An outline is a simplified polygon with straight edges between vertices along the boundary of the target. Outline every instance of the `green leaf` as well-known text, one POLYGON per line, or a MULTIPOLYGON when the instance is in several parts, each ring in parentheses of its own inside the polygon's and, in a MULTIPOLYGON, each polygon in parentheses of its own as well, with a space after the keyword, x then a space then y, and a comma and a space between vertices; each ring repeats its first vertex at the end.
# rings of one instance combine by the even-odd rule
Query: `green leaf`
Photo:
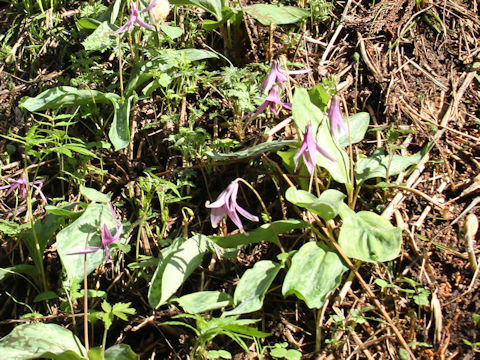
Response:
POLYGON ((169 38, 173 40, 178 38, 182 36, 183 32, 181 28, 179 27, 162 24, 161 26, 160 24, 160 28, 169 38))
MULTIPOLYGON (((363 140, 368 127, 370 121, 370 117, 369 113, 365 112, 360 112, 349 117, 351 137, 351 143, 355 144, 363 140)), ((338 137, 336 139, 339 144, 342 148, 349 146, 349 137, 348 133, 343 133, 338 137)), ((346 126, 347 126, 347 119, 343 119, 346 126)))
POLYGON ((269 241, 278 244, 276 236, 290 231, 295 229, 306 228, 311 226, 309 223, 295 219, 274 221, 273 223, 265 224, 256 229, 249 232, 236 234, 227 236, 210 236, 209 238, 218 245, 224 248, 236 248, 247 244, 256 243, 263 241, 269 241))
POLYGON ((295 87, 293 98, 292 109, 292 113, 295 123, 299 129, 304 133, 306 126, 310 123, 312 127, 313 132, 316 133, 319 126, 322 122, 324 118, 324 114, 311 100, 307 90, 301 87, 295 87))
POLYGON ((199 292, 196 292, 185 295, 179 298, 175 299, 186 312, 194 314, 213 310, 228 306, 233 303, 233 299, 229 294, 221 292, 215 291, 203 291, 199 292))
POLYGON ((284 281, 282 288, 282 295, 287 296, 293 294, 306 303, 309 308, 320 308, 325 302, 330 293, 336 289, 340 284, 343 273, 348 269, 339 256, 335 251, 324 244, 319 242, 308 242, 302 246, 292 258, 292 262, 284 281))
POLYGON ((202 49, 186 48, 188 49, 184 49, 176 50, 176 54, 178 54, 178 56, 183 56, 191 62, 203 60, 207 59, 212 58, 218 59, 219 57, 215 52, 207 50, 202 49))
POLYGON ((330 99, 330 96, 323 84, 319 83, 310 89, 308 92, 311 103, 318 107, 321 111, 325 113, 327 111, 327 107, 330 99))
POLYGON ((326 221, 330 220, 337 216, 340 207, 346 195, 334 189, 328 189, 321 194, 319 198, 309 192, 302 190, 298 190, 294 187, 290 187, 286 192, 286 199, 296 205, 304 208, 316 214, 326 221))
POLYGON ((236 11, 233 9, 229 7, 224 7, 222 10, 222 15, 220 20, 216 21, 207 19, 203 20, 202 26, 206 31, 210 31, 219 27, 224 24, 235 15, 236 16, 239 12, 241 16, 242 15, 241 11, 236 11))
POLYGON ((275 5, 267 4, 253 4, 255 5, 244 6, 245 12, 254 18, 258 21, 265 26, 269 26, 272 24, 278 25, 291 24, 298 22, 310 16, 310 11, 302 8, 291 6, 284 6, 280 7, 275 5))
POLYGON ((367 211, 363 211, 356 213, 346 205, 343 205, 339 212, 343 222, 340 232, 338 242, 345 253, 348 257, 368 262, 382 262, 395 259, 400 254, 401 242, 401 230, 393 225, 385 218, 372 212, 367 211))
POLYGON ((231 353, 225 350, 209 350, 206 355, 206 358, 209 359, 216 359, 220 358, 227 359, 232 359, 232 357, 231 353))
POLYGON ((132 100, 134 99, 134 94, 129 97, 124 101, 119 102, 116 97, 109 97, 112 101, 114 108, 114 114, 112 123, 110 128, 109 135, 110 140, 114 146, 115 150, 119 150, 124 148, 128 146, 130 139, 129 120, 132 100))
POLYGON ((82 43, 86 51, 98 51, 103 52, 107 50, 115 47, 117 43, 117 37, 115 33, 117 27, 105 21, 98 25, 94 32, 87 37, 82 43))
POLYGON ((40 293, 34 298, 33 302, 36 303, 42 301, 54 299, 58 298, 58 296, 55 292, 51 291, 45 291, 40 293))
POLYGON ((28 275, 33 278, 36 278, 38 275, 38 271, 36 267, 32 265, 26 264, 20 264, 5 268, 0 268, 0 283, 2 282, 9 277, 9 276, 18 274, 23 275, 23 274, 28 275))
POLYGON ((253 312, 262 308, 265 295, 271 284, 282 267, 280 264, 266 260, 256 262, 254 267, 245 271, 236 287, 234 295, 234 302, 236 306, 233 310, 227 311, 223 313, 224 316, 242 314, 253 312))
MULTIPOLYGON (((67 275, 69 279, 79 282, 83 280, 84 272, 84 254, 74 255, 68 255, 69 253, 86 249, 86 240, 90 246, 98 246, 100 242, 99 230, 95 229, 105 225, 110 229, 115 228, 115 224, 112 213, 108 206, 102 204, 92 203, 86 209, 80 217, 67 227, 60 231, 57 235, 57 250, 67 275)), ((104 262, 104 251, 101 249, 93 253, 87 254, 87 275, 104 262)))
POLYGON ((267 152, 275 152, 287 146, 299 143, 294 140, 279 140, 277 141, 265 142, 240 151, 229 153, 220 154, 209 151, 205 152, 207 156, 216 161, 229 161, 243 159, 258 156, 267 152))
POLYGON ((418 164, 419 162, 425 154, 426 148, 425 148, 415 154, 409 156, 393 155, 385 155, 384 149, 376 149, 371 156, 367 158, 360 158, 355 167, 355 175, 357 184, 362 183, 367 179, 379 177, 384 178, 391 176, 397 175, 412 165, 418 164))
POLYGON ((182 5, 189 6, 193 5, 201 8, 215 16, 217 20, 221 20, 222 16, 222 10, 225 5, 224 0, 170 0, 169 2, 174 5, 182 5))
POLYGON ((99 202, 103 202, 107 203, 111 201, 111 197, 108 195, 102 193, 95 189, 87 187, 83 185, 80 185, 80 189, 79 190, 82 195, 86 198, 91 201, 99 202))
POLYGON ((20 325, 14 328, 10 334, 0 339, 0 354, 3 359, 9 359, 22 360, 42 358, 61 360, 84 360, 85 349, 78 338, 70 331, 60 326, 55 324, 33 323, 33 324, 20 325))
MULTIPOLYGON (((104 360, 139 360, 140 356, 132 351, 129 345, 125 344, 118 344, 106 349, 104 356, 104 360)), ((89 349, 88 356, 88 360, 102 360, 102 354, 101 347, 95 347, 89 349)))
POLYGON ((82 18, 76 22, 78 29, 89 29, 93 30, 98 28, 101 23, 97 20, 92 18, 82 18))
POLYGON ((200 234, 198 234, 181 243, 179 240, 162 251, 157 268, 153 276, 149 290, 148 297, 149 304, 156 308, 165 303, 178 289, 196 268, 201 264, 204 254, 207 249, 207 244, 208 238, 200 234))
POLYGON ((46 90, 35 97, 34 98, 28 97, 23 98, 19 106, 31 112, 35 112, 50 109, 54 109, 66 106, 80 106, 88 104, 99 104, 110 103, 111 101, 107 95, 117 99, 117 100, 121 98, 117 95, 112 93, 106 94, 102 92, 94 90, 80 90, 76 88, 68 86, 60 86, 62 87, 57 87, 46 90))
POLYGON ((136 313, 136 309, 133 308, 129 306, 131 306, 131 302, 126 303, 118 302, 113 305, 112 311, 113 315, 114 315, 125 321, 129 321, 127 315, 133 315, 136 313))

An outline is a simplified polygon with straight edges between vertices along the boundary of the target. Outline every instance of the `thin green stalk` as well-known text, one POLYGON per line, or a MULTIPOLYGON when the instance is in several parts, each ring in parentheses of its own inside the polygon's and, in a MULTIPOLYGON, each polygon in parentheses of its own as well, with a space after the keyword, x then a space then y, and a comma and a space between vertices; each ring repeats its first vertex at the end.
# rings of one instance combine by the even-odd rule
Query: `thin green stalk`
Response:
POLYGON ((102 348, 101 352, 102 360, 106 359, 105 358, 105 351, 107 335, 108 331, 107 328, 105 328, 102 340, 102 348))
POLYGON ((271 216, 270 215, 263 201, 263 200, 257 191, 247 182, 243 179, 242 178, 238 178, 234 180, 236 181, 240 181, 244 183, 247 187, 249 187, 258 199, 266 215, 267 215, 268 221, 270 224, 274 235, 277 240, 278 245, 282 253, 286 252, 282 244, 281 243, 277 233, 276 232, 272 224, 271 216))
MULTIPOLYGON (((85 254, 84 257, 84 312, 83 316, 84 320, 84 338, 85 348, 88 355, 89 347, 88 324, 88 293, 87 272, 87 254, 85 254)), ((88 246, 88 235, 87 238, 87 244, 86 249, 88 246)))

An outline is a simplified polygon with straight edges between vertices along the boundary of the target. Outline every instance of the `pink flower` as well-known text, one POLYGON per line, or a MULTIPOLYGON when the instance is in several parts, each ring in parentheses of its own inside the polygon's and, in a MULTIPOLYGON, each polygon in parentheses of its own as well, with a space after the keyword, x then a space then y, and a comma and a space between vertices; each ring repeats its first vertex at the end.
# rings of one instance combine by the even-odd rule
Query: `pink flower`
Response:
POLYGON ((112 262, 111 253, 109 246, 111 244, 117 242, 122 234, 123 230, 123 224, 119 225, 117 221, 115 212, 111 203, 108 204, 112 212, 114 218, 116 231, 114 236, 105 224, 102 229, 100 227, 100 246, 89 246, 90 249, 76 251, 74 252, 68 253, 68 255, 73 255, 93 253, 101 249, 104 249, 105 257, 106 262, 112 262))
POLYGON ((239 185, 238 180, 234 180, 218 197, 215 202, 211 203, 207 202, 205 206, 211 209, 211 223, 213 228, 216 228, 222 219, 227 215, 237 227, 242 230, 243 229, 243 225, 237 212, 241 214, 244 217, 252 221, 259 221, 258 217, 251 214, 237 204, 237 196, 239 185))
MULTIPOLYGON (((11 192, 18 188, 19 193, 23 198, 27 198, 27 184, 26 175, 22 174, 18 180, 10 178, 6 179, 11 183, 8 185, 0 186, 0 190, 9 189, 6 195, 7 197, 11 192)), ((44 182, 46 180, 37 180, 29 183, 29 185, 37 190, 40 196, 45 203, 47 203, 47 199, 41 190, 37 185, 44 182)))
POLYGON ((311 124, 308 124, 305 129, 304 139, 298 152, 295 157, 295 161, 298 162, 299 157, 302 155, 305 163, 310 174, 313 174, 313 172, 317 163, 317 152, 319 152, 324 156, 330 160, 335 162, 336 160, 327 152, 318 145, 314 138, 312 129, 311 124))
POLYGON ((271 69, 267 76, 261 85, 265 94, 268 94, 272 88, 275 83, 282 89, 286 87, 282 84, 287 81, 286 74, 294 75, 295 74, 303 74, 311 71, 311 69, 301 70, 296 70, 288 71, 281 69, 279 61, 275 60, 272 65, 271 69))
POLYGON ((121 27, 118 30, 114 31, 118 34, 122 33, 133 28, 135 24, 139 25, 150 30, 154 30, 154 27, 150 25, 145 22, 140 18, 139 14, 147 12, 153 8, 158 0, 153 0, 148 7, 142 10, 138 10, 134 1, 130 1, 130 15, 128 21, 121 27))
POLYGON ((338 96, 334 95, 331 100, 330 106, 328 112, 328 116, 330 120, 331 129, 333 134, 337 134, 342 130, 348 134, 348 130, 343 120, 343 119, 340 108, 339 100, 338 96))
POLYGON ((275 86, 271 88, 270 92, 266 98, 259 98, 265 100, 265 102, 254 110, 254 111, 246 115, 243 119, 246 119, 252 116, 254 118, 261 114, 264 110, 268 108, 278 117, 277 104, 291 110, 291 104, 282 102, 279 97, 278 87, 275 86))

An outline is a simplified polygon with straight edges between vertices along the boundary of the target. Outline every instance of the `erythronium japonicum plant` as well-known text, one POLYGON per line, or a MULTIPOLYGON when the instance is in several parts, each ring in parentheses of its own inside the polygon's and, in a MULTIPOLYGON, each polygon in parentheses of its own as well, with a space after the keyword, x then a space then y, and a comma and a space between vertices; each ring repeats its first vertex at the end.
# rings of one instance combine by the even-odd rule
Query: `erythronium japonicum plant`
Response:
MULTIPOLYGON (((17 188, 20 196, 26 199, 28 194, 27 185, 27 179, 25 174, 22 174, 17 180, 10 178, 6 178, 11 183, 8 185, 0 186, 0 190, 9 189, 6 195, 7 197, 11 193, 17 188)), ((32 182, 28 182, 28 186, 35 188, 44 202, 47 203, 47 200, 45 196, 38 185, 44 182, 46 180, 36 180, 32 182)))
POLYGON ((122 33, 133 28, 135 24, 137 24, 147 29, 152 30, 155 28, 143 21, 140 17, 140 13, 144 13, 149 11, 155 7, 157 0, 152 0, 148 7, 142 10, 138 10, 138 9, 134 1, 130 1, 130 15, 128 21, 121 27, 118 30, 114 31, 118 34, 122 33))
POLYGON ((265 100, 265 102, 254 110, 253 114, 251 113, 246 116, 248 119, 252 115, 252 119, 256 117, 260 114, 266 109, 268 108, 278 117, 277 104, 291 110, 291 104, 285 103, 280 100, 278 87, 275 86, 271 88, 269 95, 265 98, 260 98, 265 100))
POLYGON ((122 234, 123 228, 123 224, 118 224, 116 217, 115 212, 111 203, 108 204, 110 208, 115 222, 115 227, 116 231, 114 236, 105 224, 102 228, 100 228, 100 246, 89 246, 90 249, 81 250, 69 253, 68 255, 73 255, 93 253, 103 248, 105 255, 105 260, 107 263, 112 262, 111 253, 109 246, 113 243, 117 242, 122 234))
POLYGON ((298 163, 299 156, 302 156, 305 164, 310 174, 313 174, 315 167, 317 163, 317 153, 319 152, 325 157, 332 161, 337 161, 331 155, 318 145, 315 139, 312 128, 311 124, 308 124, 305 129, 304 139, 303 140, 300 148, 294 160, 298 163))
POLYGON ((269 73, 262 83, 261 86, 265 94, 269 94, 273 86, 276 85, 280 86, 281 90, 285 88, 284 84, 287 80, 286 74, 290 75, 299 74, 304 74, 311 71, 311 69, 299 70, 293 70, 289 71, 281 69, 279 60, 275 60, 273 63, 269 73))
POLYGON ((343 120, 340 108, 340 104, 338 96, 334 95, 331 100, 330 106, 328 111, 328 115, 330 122, 332 134, 337 135, 342 131, 348 134, 348 130, 343 120))
POLYGON ((243 230, 243 225, 238 214, 239 212, 244 217, 252 221, 259 221, 258 217, 251 214, 237 204, 237 197, 240 179, 236 179, 223 191, 213 203, 207 202, 205 206, 211 210, 211 223, 213 228, 216 228, 222 219, 227 215, 240 230, 243 230))

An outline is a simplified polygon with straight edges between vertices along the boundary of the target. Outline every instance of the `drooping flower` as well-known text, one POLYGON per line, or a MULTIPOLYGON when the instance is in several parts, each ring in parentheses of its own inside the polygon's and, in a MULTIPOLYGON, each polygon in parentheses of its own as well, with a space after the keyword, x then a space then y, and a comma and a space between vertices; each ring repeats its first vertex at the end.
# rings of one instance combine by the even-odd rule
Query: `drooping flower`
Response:
POLYGON ((238 205, 237 200, 237 196, 239 185, 238 180, 234 180, 218 197, 215 202, 211 203, 207 202, 205 206, 211 210, 211 223, 213 228, 216 228, 222 219, 227 215, 237 227, 242 230, 243 229, 243 225, 238 214, 239 212, 244 217, 252 221, 259 221, 258 217, 254 216, 238 205))
POLYGON ((331 129, 333 134, 338 134, 342 130, 347 133, 348 133, 348 129, 343 120, 342 114, 341 113, 339 100, 338 96, 334 95, 331 100, 330 106, 328 112, 328 116, 330 120, 331 129))
POLYGON ((289 71, 281 69, 279 61, 276 59, 273 63, 269 73, 262 83, 261 86, 265 94, 269 94, 274 84, 278 85, 281 89, 285 88, 284 84, 287 80, 286 74, 292 75, 299 74, 303 74, 311 71, 311 69, 299 70, 291 70, 289 71))
MULTIPOLYGON (((6 179, 11 183, 8 185, 0 186, 0 190, 9 189, 6 195, 7 197, 11 192, 18 188, 19 194, 22 198, 27 198, 28 193, 27 191, 27 182, 26 175, 23 173, 18 180, 10 178, 6 179)), ((44 202, 47 203, 47 199, 41 190, 37 185, 44 182, 46 180, 36 180, 28 184, 30 186, 36 189, 44 202)))
POLYGON ((138 9, 134 1, 130 1, 130 13, 128 21, 121 27, 114 32, 119 34, 124 32, 133 28, 135 24, 137 24, 147 29, 152 30, 155 28, 143 21, 140 17, 140 13, 145 13, 152 9, 156 5, 157 0, 153 0, 146 8, 142 10, 138 10, 138 9))
POLYGON ((287 109, 291 110, 291 104, 282 102, 279 96, 279 91, 277 86, 273 86, 270 91, 270 92, 266 98, 259 98, 265 100, 263 104, 258 107, 252 112, 246 115, 244 118, 256 117, 268 108, 278 117, 277 105, 283 106, 287 109))
POLYGON ((107 263, 112 261, 111 254, 109 247, 110 244, 117 242, 120 238, 122 234, 123 230, 123 224, 119 225, 117 221, 115 212, 111 203, 108 204, 110 208, 114 219, 115 225, 115 235, 113 235, 105 224, 100 229, 100 246, 89 246, 89 249, 81 250, 73 252, 68 253, 68 255, 73 255, 93 253, 103 248, 105 255, 105 260, 107 263))
POLYGON ((336 160, 326 151, 319 146, 315 140, 312 129, 311 124, 308 124, 305 129, 304 139, 303 140, 300 148, 295 157, 295 160, 298 165, 298 160, 301 155, 305 163, 310 174, 313 174, 313 172, 317 163, 317 153, 320 152, 324 156, 330 160, 335 162, 336 160))

